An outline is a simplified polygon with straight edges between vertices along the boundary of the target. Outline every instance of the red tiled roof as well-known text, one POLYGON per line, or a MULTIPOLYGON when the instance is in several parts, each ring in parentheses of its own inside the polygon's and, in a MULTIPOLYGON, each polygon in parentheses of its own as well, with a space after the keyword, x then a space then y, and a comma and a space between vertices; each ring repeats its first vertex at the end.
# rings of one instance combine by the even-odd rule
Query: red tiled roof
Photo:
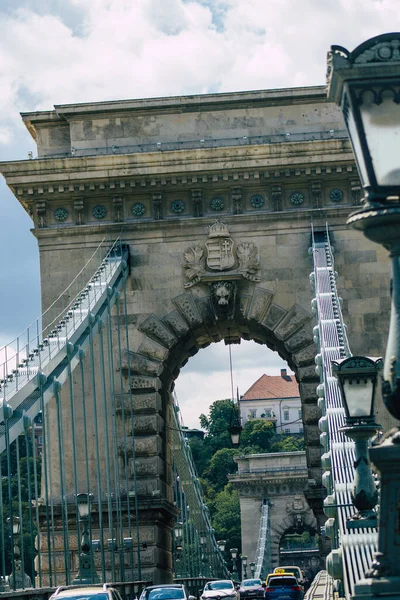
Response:
POLYGON ((298 385, 294 375, 276 376, 270 376, 263 374, 245 393, 241 399, 241 400, 251 400, 273 398, 287 398, 300 397, 298 385))

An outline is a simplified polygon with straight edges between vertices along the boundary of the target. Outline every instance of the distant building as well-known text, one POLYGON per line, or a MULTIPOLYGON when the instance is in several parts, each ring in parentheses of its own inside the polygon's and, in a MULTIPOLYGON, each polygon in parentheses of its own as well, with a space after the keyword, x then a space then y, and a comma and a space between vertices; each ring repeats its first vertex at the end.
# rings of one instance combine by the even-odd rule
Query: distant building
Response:
POLYGON ((264 419, 273 422, 276 426, 276 432, 286 434, 303 434, 303 426, 301 408, 301 402, 298 385, 293 375, 288 375, 286 369, 281 369, 281 376, 271 376, 264 374, 252 385, 240 399, 240 409, 243 426, 248 421, 252 419, 264 419))
POLYGON ((200 439, 204 439, 205 432, 202 430, 194 428, 190 428, 183 426, 182 427, 182 431, 185 437, 190 439, 195 437, 200 439))

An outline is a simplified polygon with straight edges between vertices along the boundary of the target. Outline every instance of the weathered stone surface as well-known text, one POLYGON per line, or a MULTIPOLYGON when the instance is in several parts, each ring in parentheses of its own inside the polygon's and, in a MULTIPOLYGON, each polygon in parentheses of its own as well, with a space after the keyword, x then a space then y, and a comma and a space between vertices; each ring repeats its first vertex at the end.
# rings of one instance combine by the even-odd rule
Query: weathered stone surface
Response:
POLYGON ((194 299, 191 293, 188 292, 186 293, 174 298, 173 301, 175 305, 183 316, 190 325, 192 327, 200 326, 202 323, 201 316, 199 312, 194 299))
POLYGON ((183 335, 189 331, 189 327, 187 323, 178 311, 179 310, 175 310, 165 316, 163 320, 175 333, 179 337, 183 335))
POLYGON ((123 354, 121 368, 131 373, 131 374, 138 373, 142 375, 153 375, 157 376, 160 375, 163 369, 163 365, 162 362, 158 362, 151 360, 145 356, 141 355, 140 353, 130 352, 125 351, 123 354))
POLYGON ((153 392, 151 393, 145 393, 137 394, 133 393, 133 402, 134 412, 157 412, 161 411, 162 406, 161 395, 157 392, 153 392))
POLYGON ((149 455, 149 456, 154 455, 161 454, 162 450, 162 441, 160 437, 161 436, 153 435, 151 436, 137 436, 135 439, 135 452, 136 456, 149 455))
POLYGON ((320 410, 316 404, 307 403, 303 404, 302 413, 302 419, 305 424, 316 423, 322 415, 320 410))
POLYGON ((202 323, 207 326, 213 324, 215 320, 215 316, 210 297, 203 297, 205 298, 200 298, 196 300, 197 307, 202 323))
POLYGON ((247 315, 249 319, 253 319, 259 322, 262 321, 272 301, 273 295, 275 295, 271 291, 257 287, 254 291, 253 295, 251 299, 250 307, 248 309, 247 315))
POLYGON ((305 346, 310 345, 313 341, 313 321, 309 318, 302 326, 300 330, 295 333, 290 338, 285 341, 285 347, 289 352, 293 352, 305 346))
POLYGON ((285 340, 304 325, 311 318, 311 314, 304 309, 300 306, 296 304, 291 309, 288 313, 282 320, 274 331, 277 337, 282 340, 285 340))
MULTIPOLYGON (((303 402, 317 402, 317 395, 316 390, 319 383, 319 379, 314 382, 301 382, 299 386, 300 394, 303 402)), ((314 367, 314 374, 315 372, 315 364, 314 367)))
MULTIPOLYGON (((137 476, 155 476, 159 474, 162 470, 163 466, 163 462, 160 456, 148 456, 146 457, 138 457, 135 462, 136 466, 136 472, 137 476)), ((133 459, 131 459, 130 464, 130 475, 132 478, 134 473, 133 464, 133 459)))
POLYGON ((265 317, 262 322, 262 325, 273 331, 278 324, 283 318, 286 315, 287 311, 283 308, 272 303, 265 317))
POLYGON ((293 355, 294 362, 296 366, 301 366, 306 365, 310 363, 314 363, 315 356, 318 352, 317 346, 314 343, 302 349, 298 352, 293 355))
POLYGON ((134 420, 134 431, 135 435, 144 434, 158 433, 162 425, 163 421, 160 415, 146 415, 138 414, 134 420))
POLYGON ((159 361, 165 360, 168 355, 168 349, 151 339, 146 337, 142 342, 139 347, 138 352, 143 355, 147 356, 151 359, 159 361))
POLYGON ((154 377, 150 377, 137 375, 132 375, 130 379, 131 389, 134 390, 140 389, 157 390, 161 387, 161 383, 159 379, 154 377))
POLYGON ((176 342, 177 338, 165 324, 153 314, 148 317, 142 323, 139 328, 145 334, 154 339, 163 345, 167 348, 171 348, 176 342))

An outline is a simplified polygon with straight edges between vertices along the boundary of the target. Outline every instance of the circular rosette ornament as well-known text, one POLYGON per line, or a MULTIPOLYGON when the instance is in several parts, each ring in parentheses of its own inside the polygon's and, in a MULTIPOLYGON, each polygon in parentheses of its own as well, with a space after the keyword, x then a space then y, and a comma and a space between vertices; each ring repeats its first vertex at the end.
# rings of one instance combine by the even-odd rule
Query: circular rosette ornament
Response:
POLYGON ((176 200, 171 203, 171 211, 176 214, 179 214, 183 212, 185 208, 185 205, 183 201, 181 200, 176 200))
POLYGON ((330 192, 330 197, 331 201, 336 203, 341 201, 343 198, 343 194, 342 190, 338 189, 332 189, 330 192))
POLYGON ((59 222, 65 222, 68 216, 68 212, 67 209, 63 208, 58 208, 54 210, 54 216, 55 220, 59 222))
POLYGON ((106 216, 107 212, 106 208, 102 205, 98 205, 93 208, 93 214, 94 218, 99 219, 99 220, 104 218, 106 216))
POLYGON ((144 215, 145 213, 145 206, 141 203, 135 203, 132 207, 131 209, 132 215, 136 217, 140 217, 144 215))
POLYGON ((290 201, 292 204, 297 206, 302 204, 303 203, 305 198, 303 193, 299 192, 293 192, 290 197, 290 201))
POLYGON ((222 211, 224 208, 224 200, 222 199, 223 198, 217 197, 213 199, 212 198, 210 205, 211 209, 214 211, 222 211))
POLYGON ((252 206, 252 207, 257 209, 262 207, 264 204, 264 199, 262 195, 258 194, 254 195, 253 195, 250 201, 252 206))

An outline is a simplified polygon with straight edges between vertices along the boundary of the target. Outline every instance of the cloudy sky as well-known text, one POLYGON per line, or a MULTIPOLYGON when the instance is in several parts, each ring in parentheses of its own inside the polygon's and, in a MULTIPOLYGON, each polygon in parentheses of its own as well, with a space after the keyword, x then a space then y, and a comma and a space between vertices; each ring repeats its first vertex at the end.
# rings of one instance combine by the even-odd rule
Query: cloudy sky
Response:
MULTIPOLYGON (((30 150, 36 155, 34 144, 21 122, 19 112, 50 109, 56 104, 104 100, 316 85, 325 84, 326 54, 331 44, 339 44, 351 49, 370 37, 393 30, 399 20, 399 0, 0 0, 0 160, 26 159, 30 150)), ((1 268, 0 321, 0 347, 36 318, 40 311, 38 257, 36 241, 30 232, 31 221, 1 180, 0 187, 0 246, 1 268)), ((184 369, 177 383, 177 391, 186 424, 195 426, 198 413, 207 411, 208 404, 217 398, 230 396, 229 358, 228 348, 220 344, 198 353, 184 369), (197 397, 192 390, 202 390, 197 397)), ((277 356, 258 346, 243 344, 233 348, 235 382, 242 394, 263 372, 278 373, 282 364, 277 356)))

